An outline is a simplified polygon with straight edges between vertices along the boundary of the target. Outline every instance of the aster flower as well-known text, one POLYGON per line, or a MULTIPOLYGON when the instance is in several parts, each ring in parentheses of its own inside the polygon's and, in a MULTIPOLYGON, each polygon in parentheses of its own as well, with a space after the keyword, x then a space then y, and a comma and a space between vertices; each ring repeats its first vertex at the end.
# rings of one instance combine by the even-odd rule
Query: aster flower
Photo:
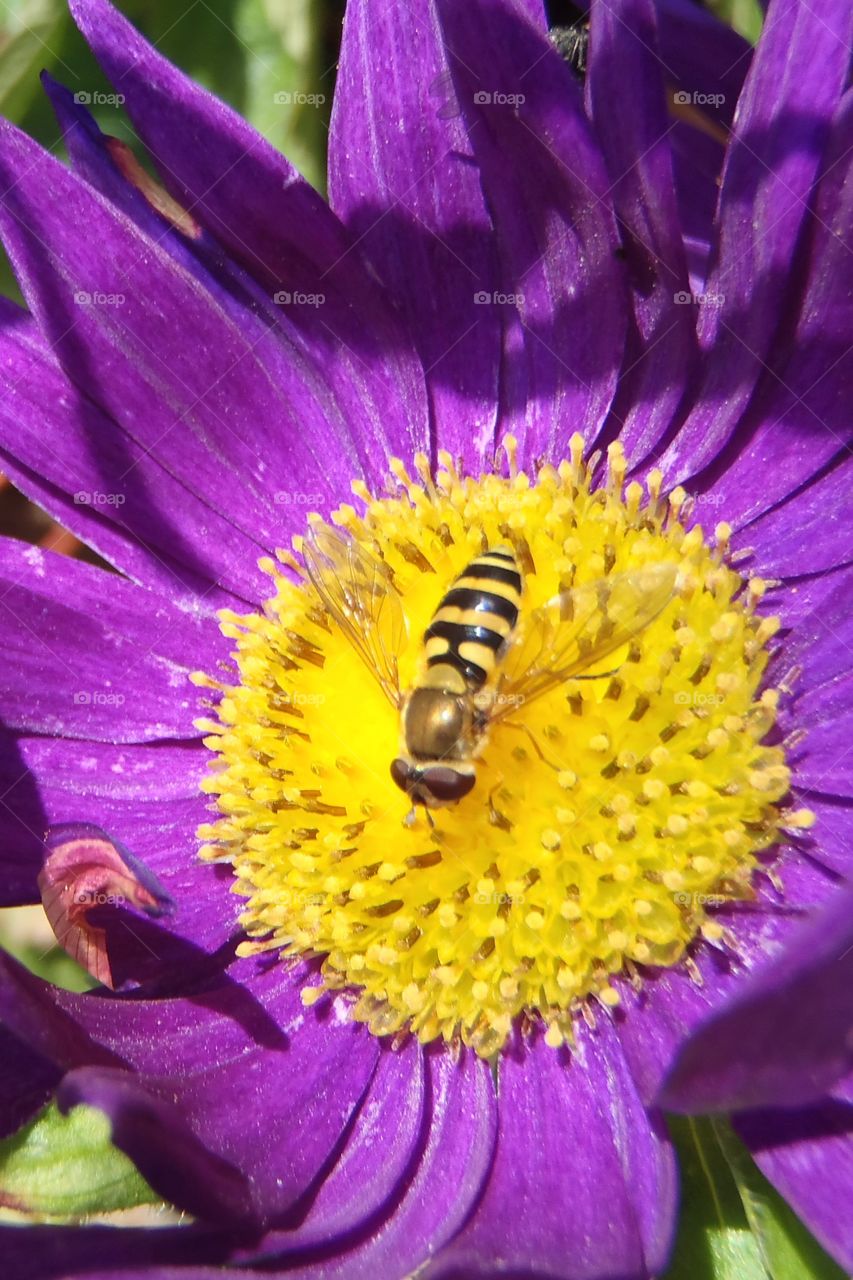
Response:
POLYGON ((1 466, 22 488, 123 572, 123 578, 4 542, 4 877, 5 902, 37 901, 45 828, 87 822, 125 844, 175 916, 104 925, 117 996, 60 992, 3 959, 4 1129, 11 1131, 56 1091, 61 1106, 95 1105, 154 1190, 199 1222, 160 1232, 28 1231, 46 1272, 255 1262, 307 1274, 403 1276, 428 1263, 430 1275, 651 1276, 665 1267, 674 1227, 678 1174, 660 1107, 741 1107, 740 1129, 778 1185, 840 1261, 853 1262, 849 1229, 813 1180, 850 1195, 850 1144, 841 1127, 850 1049, 813 948, 816 918, 839 948, 849 825, 847 543, 840 523, 849 479, 848 92, 851 20, 847 4, 776 0, 739 97, 713 224, 672 155, 662 69, 648 0, 594 5, 586 104, 527 0, 404 7, 368 0, 349 9, 330 142, 330 208, 240 119, 178 74, 103 0, 76 0, 71 8, 155 162, 168 196, 58 86, 49 85, 74 169, 68 170, 9 125, 0 140, 1 230, 30 311, 4 306, 1 466), (527 612, 564 589, 631 581, 648 567, 672 566, 674 589, 603 678, 553 690, 493 729, 470 797, 412 825, 390 774, 399 716, 301 572, 307 510, 335 523, 390 571, 412 643, 400 647, 400 677, 415 680, 417 644, 444 590, 484 546, 510 545, 524 570, 527 612), (812 1053, 787 1061, 776 1002, 783 990, 821 1015, 812 1053), (765 1027, 766 1072, 722 1070, 742 1046, 744 1008, 765 1027), (717 1069, 697 1073, 690 1046, 713 1027, 717 1069), (456 109, 437 111, 429 87, 444 78, 456 109), (830 1112, 838 1130, 816 1139, 809 1117, 830 1112))

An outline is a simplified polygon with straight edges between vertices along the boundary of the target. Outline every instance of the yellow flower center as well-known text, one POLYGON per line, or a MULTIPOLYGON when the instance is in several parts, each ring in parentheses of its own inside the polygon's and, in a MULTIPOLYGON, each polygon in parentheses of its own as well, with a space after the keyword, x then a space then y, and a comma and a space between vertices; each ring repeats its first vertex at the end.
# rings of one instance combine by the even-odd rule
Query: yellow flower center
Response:
POLYGON ((724 936, 712 913, 720 901, 751 896, 751 875, 784 826, 805 825, 809 815, 779 813, 790 780, 782 749, 761 744, 776 718, 777 690, 758 691, 776 621, 754 613, 765 584, 744 580, 725 562, 729 529, 720 524, 711 546, 698 526, 685 531, 683 489, 661 498, 659 474, 626 486, 622 448, 610 446, 607 484, 595 489, 577 435, 568 462, 541 468, 534 481, 514 469, 514 441, 506 440, 510 474, 462 477, 444 453, 434 481, 423 457, 416 459, 419 483, 395 461, 389 494, 374 498, 359 481, 352 486, 364 513, 344 505, 332 518, 372 555, 386 562, 400 595, 410 637, 399 656, 401 686, 408 689, 421 671, 422 637, 441 598, 461 570, 486 547, 513 546, 524 575, 522 615, 568 588, 663 562, 679 566, 676 593, 656 619, 597 667, 608 675, 566 683, 492 726, 476 764, 477 785, 460 803, 404 823, 410 803, 389 776, 400 742, 399 715, 342 630, 325 613, 291 552, 263 562, 275 589, 262 615, 222 614, 222 630, 236 641, 237 682, 231 686, 199 674, 196 682, 221 691, 216 720, 200 721, 215 756, 206 789, 215 795, 220 817, 201 829, 202 858, 232 862, 250 951, 273 946, 286 957, 321 957, 320 981, 302 994, 311 1004, 326 990, 351 990, 354 1014, 379 1036, 412 1031, 423 1041, 459 1038, 487 1057, 502 1047, 517 1016, 542 1018, 550 1045, 571 1041, 574 1015, 619 1002, 613 977, 641 978, 640 966, 691 965, 687 946, 700 934, 714 943, 724 936))

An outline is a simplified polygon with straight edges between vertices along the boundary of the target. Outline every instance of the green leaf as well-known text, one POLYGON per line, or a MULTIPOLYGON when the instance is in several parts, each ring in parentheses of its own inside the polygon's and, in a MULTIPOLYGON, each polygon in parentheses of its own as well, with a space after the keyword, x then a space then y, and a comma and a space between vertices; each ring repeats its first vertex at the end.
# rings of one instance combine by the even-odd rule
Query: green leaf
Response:
POLYGON ((295 164, 313 183, 323 186, 325 165, 325 126, 331 102, 331 77, 320 83, 320 48, 324 14, 318 0, 224 0, 215 7, 208 4, 187 8, 176 17, 174 0, 120 0, 119 6, 163 54, 233 106, 295 164))
POLYGON ((317 0, 241 0, 235 15, 236 34, 246 51, 244 114, 319 189, 324 189, 326 129, 331 103, 333 76, 321 77, 319 50, 322 17, 317 0))
POLYGON ((98 1109, 86 1106, 75 1107, 67 1116, 62 1116, 54 1104, 50 1105, 31 1122, 11 1137, 0 1142, 0 1205, 41 1217, 77 1218, 86 1215, 159 1203, 159 1197, 150 1189, 128 1157, 111 1144, 109 1119, 98 1109))
POLYGON ((763 1175, 726 1120, 718 1118, 669 1117, 669 1125, 678 1153, 681 1172, 682 1201, 678 1235, 671 1268, 666 1272, 666 1280, 844 1280, 845 1273, 829 1257, 763 1175))
POLYGON ((763 13, 758 0, 707 0, 708 6, 721 20, 727 23, 746 39, 755 44, 761 33, 763 22, 763 13))
POLYGON ((0 114, 11 119, 19 119, 41 88, 38 76, 42 66, 55 63, 58 58, 64 28, 69 20, 67 8, 62 0, 25 0, 11 7, 5 4, 0 22, 0 114))
POLYGON ((709 1120, 692 1118, 671 1117, 669 1123, 679 1156, 682 1198, 679 1228, 672 1264, 666 1275, 667 1280, 768 1280, 768 1275, 744 1209, 734 1178, 709 1120))
POLYGON ((0 946, 24 965, 33 973, 56 986, 79 992, 92 989, 96 984, 91 975, 75 962, 58 944, 40 904, 23 906, 0 910, 0 946))
POLYGON ((785 1201, 766 1179, 743 1144, 725 1120, 713 1120, 714 1131, 736 1182, 745 1211, 766 1269, 773 1280, 844 1280, 845 1273, 824 1251, 785 1201))

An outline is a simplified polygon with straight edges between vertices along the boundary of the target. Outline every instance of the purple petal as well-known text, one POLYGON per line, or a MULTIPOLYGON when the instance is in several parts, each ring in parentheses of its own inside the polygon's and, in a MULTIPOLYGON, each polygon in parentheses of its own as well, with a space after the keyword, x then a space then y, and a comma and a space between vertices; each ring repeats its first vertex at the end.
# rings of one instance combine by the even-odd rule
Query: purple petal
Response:
POLYGON ((796 787, 792 793, 794 803, 809 808, 814 812, 816 820, 805 851, 823 866, 849 880, 853 879, 853 805, 838 798, 822 797, 804 793, 796 787))
POLYGON ((185 1120, 180 1108, 165 1098, 155 1099, 129 1072, 117 1069, 83 1067, 65 1074, 57 1095, 58 1107, 65 1114, 78 1104, 99 1108, 111 1122, 111 1142, 133 1160, 145 1180, 166 1200, 199 1218, 231 1225, 251 1222, 257 1217, 248 1178, 226 1159, 210 1153, 185 1120))
POLYGON ((31 1120, 48 1101, 61 1075, 59 1068, 0 1026, 0 1139, 5 1139, 31 1120))
POLYGON ((174 913, 175 903, 148 869, 100 828, 90 824, 63 824, 51 828, 44 840, 48 853, 38 879, 44 911, 58 941, 65 951, 99 982, 112 989, 115 985, 110 963, 106 931, 92 922, 89 913, 104 905, 130 905, 154 917, 174 913))
POLYGON ((763 1172, 823 1246, 848 1273, 853 1272, 853 1223, 849 1212, 853 1196, 853 1081, 849 1078, 837 1086, 831 1096, 807 1108, 791 1110, 767 1110, 748 1113, 735 1118, 735 1126, 763 1172))
POLYGON ((183 1280, 198 1280, 203 1273, 206 1279, 224 1275, 220 1269, 214 1270, 212 1264, 221 1263, 228 1256, 229 1240, 221 1232, 197 1225, 163 1226, 153 1230, 149 1227, 76 1225, 70 1226, 0 1226, 0 1251, 7 1273, 16 1280, 61 1280, 65 1277, 81 1275, 110 1277, 157 1276, 158 1280, 179 1277, 183 1280))
MULTIPOLYGON (((449 1053, 442 1049, 426 1053, 429 1107, 425 1125, 424 1146, 419 1162, 393 1210, 363 1243, 336 1258, 288 1269, 287 1273, 299 1280, 403 1280, 421 1267, 459 1230, 479 1197, 490 1167, 494 1147, 496 1123, 496 1100, 487 1065, 467 1050, 456 1064, 449 1053)), ((283 1238, 274 1235, 266 1242, 271 1245, 283 1238)), ((288 1254, 273 1256, 275 1260, 286 1261, 288 1254)))
MULTIPOLYGON (((838 106, 817 187, 791 270, 796 278, 807 276, 790 333, 781 335, 769 359, 769 371, 759 387, 743 428, 746 445, 738 457, 728 460, 712 486, 730 523, 741 527, 800 489, 837 455, 846 456, 851 437, 849 407, 853 381, 853 362, 848 339, 853 325, 853 272, 844 229, 853 222, 853 184, 850 180, 850 154, 853 147, 853 92, 848 91, 838 106)), ((804 563, 802 547, 795 561, 804 563)))
MULTIPOLYGON (((303 295, 322 294, 326 300, 321 307, 293 307, 294 321, 319 353, 325 379, 341 391, 348 388, 356 417, 370 426, 362 433, 389 442, 393 451, 409 457, 428 443, 427 409, 421 366, 410 350, 404 328, 361 259, 357 248, 323 200, 285 159, 235 112, 206 92, 156 52, 106 0, 72 0, 71 12, 111 82, 123 94, 137 133, 149 149, 169 190, 268 291, 303 295)), ((364 458, 366 478, 376 480, 382 473, 382 458, 364 458)), ((351 466, 337 499, 347 496, 351 466)))
POLYGON ((850 1034, 853 1013, 853 891, 839 892, 829 910, 811 919, 791 941, 784 954, 750 976, 725 1008, 699 1025, 680 1052, 660 1091, 659 1105, 678 1112, 738 1110, 761 1106, 794 1106, 819 1098, 853 1066, 853 1045, 850 1034))
POLYGON ((668 98, 673 102, 672 115, 677 109, 680 117, 670 121, 669 141, 672 148, 677 197, 685 237, 690 291, 695 295, 705 293, 712 245, 717 236, 714 223, 727 136, 753 53, 752 46, 726 24, 691 0, 657 0, 659 44, 668 98), (688 105, 676 107, 673 98, 675 92, 688 95, 688 105))
POLYGON ((773 867, 784 888, 781 894, 764 877, 757 878, 754 902, 734 903, 715 909, 714 918, 736 938, 736 953, 705 945, 696 947, 693 958, 700 974, 697 982, 683 966, 645 972, 643 989, 637 994, 626 981, 616 981, 623 1001, 616 1014, 622 1045, 644 1100, 654 1102, 676 1056, 697 1027, 737 999, 751 972, 767 966, 769 956, 782 957, 809 917, 830 908, 839 890, 837 877, 821 866, 819 858, 807 858, 799 847, 781 849, 773 867))
POLYGON ((190 615, 109 573, 5 538, 0 541, 0 579, 4 587, 0 609, 0 634, 6 658, 6 679, 0 682, 0 714, 8 728, 111 742, 139 742, 167 738, 199 738, 193 721, 199 714, 198 694, 187 678, 192 670, 213 665, 228 652, 214 619, 190 615))
POLYGON ((612 413, 620 426, 619 435, 629 457, 638 462, 648 453, 671 422, 698 354, 692 308, 675 301, 690 288, 675 192, 668 134, 673 126, 667 114, 653 0, 610 0, 592 5, 591 48, 587 83, 594 127, 609 174, 633 291, 636 328, 629 332, 625 369, 612 413), (613 111, 626 83, 631 83, 632 108, 627 112, 613 111))
POLYGON ((0 298, 0 360, 6 372, 0 408, 0 468, 26 494, 133 580, 210 611, 234 602, 234 594, 255 601, 268 590, 269 579, 255 567, 260 548, 225 517, 203 503, 68 380, 33 320, 12 303, 0 298))
POLYGON ((355 474, 377 474, 377 445, 366 433, 355 387, 347 387, 343 402, 315 359, 269 327, 259 338, 244 303, 223 301, 182 268, 162 246, 24 135, 6 125, 0 133, 0 172, 7 188, 0 209, 0 227, 29 305, 70 377, 203 501, 225 512, 265 549, 275 545, 288 530, 276 499, 284 479, 301 503, 322 508, 340 501, 355 474))
POLYGON ((467 133, 462 121, 433 4, 411 9, 388 0, 363 0, 347 7, 329 145, 329 200, 401 310, 425 367, 438 441, 455 456, 462 454, 471 472, 478 473, 493 455, 501 340, 501 306, 476 304, 479 293, 496 294, 500 281, 493 231, 467 133), (418 121, 417 128, 400 129, 401 120, 418 121), (382 77, 373 73, 378 63, 383 67, 382 77))
POLYGON ((781 679, 784 673, 792 668, 798 668, 800 673, 794 687, 796 697, 848 673, 853 627, 848 602, 853 585, 853 567, 845 567, 807 583, 786 583, 779 589, 768 593, 768 614, 779 614, 786 631, 778 652, 778 660, 774 661, 772 679, 781 679))
POLYGON ((573 1054, 550 1049, 539 1036, 501 1059, 499 1067, 500 1128, 494 1168, 483 1198, 469 1224, 441 1257, 433 1275, 528 1274, 583 1280, 604 1276, 647 1276, 659 1273, 668 1258, 675 1218, 677 1176, 674 1159, 661 1116, 644 1111, 613 1028, 603 1023, 595 1033, 582 1032, 573 1054))
POLYGON ((57 823, 89 821, 116 833, 158 877, 179 906, 175 916, 156 922, 128 918, 123 912, 106 909, 103 921, 116 974, 138 980, 187 978, 199 968, 208 968, 205 958, 220 949, 235 931, 238 902, 230 892, 231 869, 199 862, 196 828, 210 818, 209 799, 198 790, 209 759, 201 743, 119 747, 83 741, 0 736, 0 868, 0 905, 39 901, 37 878, 44 858, 44 830, 57 823))
POLYGON ((710 300, 700 308, 699 330, 701 344, 712 347, 695 407, 661 462, 671 483, 696 473, 715 457, 736 426, 762 372, 782 315, 790 304, 785 295, 790 286, 790 266, 811 191, 829 135, 830 122, 847 79, 853 20, 848 0, 826 0, 818 17, 805 0, 772 6, 739 102, 735 132, 728 149, 720 199, 718 257, 707 282, 710 300))
POLYGON ((458 102, 465 118, 500 247, 503 294, 517 301, 504 307, 507 330, 500 425, 517 433, 527 463, 539 456, 563 458, 571 429, 582 423, 588 441, 595 438, 612 399, 624 347, 627 301, 624 274, 616 256, 617 239, 608 196, 609 183, 599 151, 591 137, 578 90, 568 67, 516 0, 470 0, 466 5, 437 0, 458 102))
POLYGON ((135 1080, 109 1072, 87 1072, 76 1078, 88 1104, 102 1107, 125 1135, 125 1150, 139 1166, 165 1175, 177 1149, 173 1116, 194 1135, 192 1186, 151 1184, 191 1212, 200 1211, 198 1196, 219 1197, 226 1165, 248 1182, 252 1216, 258 1221, 278 1220, 292 1212, 339 1147, 371 1078, 378 1057, 378 1043, 363 1027, 350 1023, 341 1002, 325 1002, 311 1012, 302 1007, 299 991, 312 976, 307 968, 288 969, 282 964, 239 961, 190 998, 150 1000, 79 995, 50 988, 6 960, 6 985, 0 988, 0 1016, 16 1035, 66 1068, 116 1066, 135 1075, 135 1080), (205 1174, 201 1151, 209 1153, 209 1174, 205 1174))
MULTIPOLYGON (((339 1240, 379 1215, 385 1216, 396 1209, 395 1199, 415 1158, 422 1131, 426 1101, 423 1052, 417 1040, 412 1037, 400 1053, 384 1049, 341 1156, 320 1188, 303 1224, 285 1236, 289 1253, 339 1240)), ((274 1250, 274 1240, 266 1248, 274 1250)))
POLYGON ((736 541, 755 547, 756 553, 750 564, 750 571, 766 577, 790 577, 827 571, 850 561, 852 554, 844 536, 844 518, 849 512, 849 496, 853 478, 850 454, 844 453, 832 471, 811 483, 787 502, 757 519, 743 530, 736 541))
POLYGON ((679 89, 698 96, 705 114, 725 125, 731 124, 753 53, 752 46, 729 25, 689 0, 656 0, 661 58, 667 74, 679 89))

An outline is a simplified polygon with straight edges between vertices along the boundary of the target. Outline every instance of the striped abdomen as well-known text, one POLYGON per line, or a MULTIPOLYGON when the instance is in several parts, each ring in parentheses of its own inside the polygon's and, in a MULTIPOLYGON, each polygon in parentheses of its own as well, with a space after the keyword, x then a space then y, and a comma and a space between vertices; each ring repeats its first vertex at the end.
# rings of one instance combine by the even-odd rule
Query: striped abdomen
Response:
POLYGON ((470 687, 479 689, 492 673, 499 653, 507 641, 517 622, 521 596, 522 582, 515 555, 511 550, 503 547, 486 552, 470 563, 443 598, 425 635, 427 665, 431 668, 446 664, 459 672, 470 687))

